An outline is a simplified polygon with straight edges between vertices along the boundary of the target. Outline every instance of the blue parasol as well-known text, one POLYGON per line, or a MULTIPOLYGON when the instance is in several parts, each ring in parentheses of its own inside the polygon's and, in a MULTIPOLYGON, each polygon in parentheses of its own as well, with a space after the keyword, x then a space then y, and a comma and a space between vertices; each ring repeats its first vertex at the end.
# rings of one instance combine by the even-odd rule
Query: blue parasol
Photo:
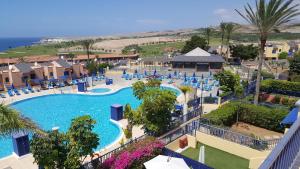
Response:
POLYGON ((177 71, 174 71, 174 76, 177 76, 177 71))
POLYGON ((201 79, 204 79, 204 75, 202 73, 201 79))
POLYGON ((29 86, 28 81, 27 79, 25 82, 25 86, 28 87, 29 86))
POLYGON ((172 77, 171 73, 169 73, 168 78, 171 79, 172 77))
POLYGON ((135 68, 135 74, 139 73, 138 72, 137 68, 136 70, 135 68))
POLYGON ((11 85, 11 89, 15 89, 13 82, 11 85))
POLYGON ((147 71, 145 69, 144 73, 146 77, 147 75, 147 71))
POLYGON ((123 73, 124 76, 126 74, 126 70, 124 68, 123 73))
POLYGON ((193 74, 193 78, 197 77, 196 76, 195 71, 193 74))
POLYGON ((193 78, 193 83, 197 83, 197 79, 195 78, 193 78))
POLYGON ((187 76, 185 71, 184 76, 184 81, 187 81, 187 76))
POLYGON ((155 68, 153 75, 156 76, 157 72, 155 68))

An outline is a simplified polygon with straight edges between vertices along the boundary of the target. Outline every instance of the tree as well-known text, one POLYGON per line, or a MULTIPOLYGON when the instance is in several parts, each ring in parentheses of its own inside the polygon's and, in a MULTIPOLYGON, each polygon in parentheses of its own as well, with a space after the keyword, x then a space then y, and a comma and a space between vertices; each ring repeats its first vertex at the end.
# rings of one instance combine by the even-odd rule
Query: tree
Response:
POLYGON ((161 134, 170 129, 171 125, 171 111, 173 110, 176 99, 176 93, 171 91, 162 89, 157 85, 150 85, 141 81, 139 81, 133 84, 133 92, 136 97, 140 100, 142 100, 142 104, 138 107, 137 111, 130 112, 133 119, 134 123, 142 125, 146 133, 157 136, 161 134))
POLYGON ((240 79, 239 75, 233 73, 229 71, 224 71, 220 72, 214 75, 215 78, 220 82, 221 88, 224 92, 234 92, 237 86, 240 86, 240 79))
POLYGON ((226 34, 227 48, 226 60, 228 63, 229 53, 229 49, 231 36, 234 31, 235 31, 236 27, 233 23, 227 23, 225 27, 226 34))
POLYGON ((300 52, 296 53, 295 52, 293 59, 290 60, 289 71, 289 78, 291 81, 300 82, 300 52))
POLYGON ((71 59, 72 63, 73 64, 75 56, 75 54, 73 53, 69 53, 67 57, 70 59, 71 59))
POLYGON ((142 100, 143 100, 138 110, 138 111, 141 115, 139 116, 142 117, 142 123, 146 133, 150 135, 158 136, 164 133, 170 129, 171 127, 171 113, 174 108, 174 105, 176 101, 176 96, 174 92, 157 88, 151 88, 147 89, 144 95, 142 100))
POLYGON ((99 65, 97 63, 97 61, 96 63, 93 59, 92 61, 86 63, 88 64, 86 66, 89 74, 92 75, 92 74, 97 72, 98 70, 99 65))
POLYGON ((182 92, 184 94, 185 100, 185 104, 186 102, 186 94, 192 90, 191 87, 187 86, 180 86, 179 88, 182 92))
MULTIPOLYGON (((134 125, 142 124, 141 123, 141 118, 139 113, 131 108, 130 104, 126 104, 124 110, 124 115, 128 122, 127 129, 127 131, 126 131, 129 136, 132 136, 132 130, 134 125)), ((129 138, 131 137, 126 137, 129 138)))
POLYGON ((122 54, 128 54, 132 51, 136 51, 134 52, 138 53, 142 52, 142 48, 139 46, 135 44, 133 45, 129 45, 123 48, 125 49, 122 50, 122 54))
POLYGON ((146 90, 146 86, 144 82, 143 81, 140 81, 133 83, 132 88, 133 88, 133 92, 134 96, 140 100, 142 99, 146 90))
POLYGON ((205 29, 205 33, 208 46, 210 45, 210 39, 212 31, 213 31, 212 28, 208 28, 210 27, 206 28, 205 29))
POLYGON ((34 134, 31 140, 30 144, 30 148, 32 155, 33 153, 34 161, 35 163, 46 168, 57 169, 63 169, 65 165, 64 164, 67 158, 67 144, 65 134, 60 133, 57 131, 49 131, 48 130, 47 135, 42 135, 34 134))
POLYGON ((254 104, 257 105, 259 96, 261 80, 261 74, 262 66, 264 59, 264 55, 266 43, 270 33, 275 30, 277 33, 282 26, 287 26, 288 23, 300 14, 298 8, 299 4, 293 4, 295 0, 285 0, 287 1, 279 0, 272 0, 268 1, 264 0, 257 0, 254 8, 248 3, 244 8, 246 13, 244 14, 238 10, 236 10, 238 14, 244 18, 248 23, 254 26, 257 30, 259 35, 260 45, 259 49, 258 72, 256 84, 256 88, 254 100, 254 104))
POLYGON ((81 43, 81 45, 86 52, 87 56, 87 63, 91 62, 90 61, 90 54, 91 52, 90 51, 92 47, 95 42, 94 40, 90 39, 85 39, 87 40, 82 40, 81 43))
POLYGON ((99 139, 97 134, 92 131, 93 127, 96 122, 92 120, 90 116, 82 116, 72 120, 72 123, 67 133, 61 133, 58 131, 49 131, 44 135, 34 134, 30 142, 31 151, 35 160, 34 162, 41 166, 51 169, 69 169, 80 168, 84 160, 87 156, 93 154, 93 149, 95 149, 99 143, 99 139))
POLYGON ((149 79, 146 84, 147 87, 160 87, 161 83, 162 82, 158 79, 149 79))
POLYGON ((288 53, 286 52, 282 52, 278 55, 278 59, 287 59, 288 55, 288 53))
POLYGON ((20 113, 13 109, 8 106, 1 103, 0 106, 0 137, 8 136, 12 134, 13 133, 21 131, 31 131, 36 132, 41 134, 45 133, 40 129, 38 128, 36 124, 29 119, 20 115, 20 113))
POLYGON ((221 21, 219 28, 220 26, 221 36, 221 49, 220 54, 222 55, 223 54, 223 50, 224 40, 226 28, 226 23, 222 22, 221 21))
POLYGON ((232 56, 232 57, 239 58, 242 60, 244 60, 255 59, 258 55, 258 47, 254 46, 252 45, 254 44, 248 45, 238 44, 240 45, 231 45, 230 48, 230 52, 232 56))
POLYGON ((96 121, 92 119, 89 115, 86 115, 73 119, 70 127, 67 133, 67 135, 69 139, 69 146, 70 152, 77 152, 79 157, 80 157, 80 163, 83 163, 87 156, 93 154, 93 149, 96 148, 99 143, 99 139, 97 134, 92 131, 96 122, 96 121))
POLYGON ((208 44, 206 40, 206 39, 203 38, 198 36, 192 36, 190 40, 186 42, 186 43, 181 52, 183 53, 187 53, 194 49, 198 47, 202 48, 200 49, 208 50, 208 44))

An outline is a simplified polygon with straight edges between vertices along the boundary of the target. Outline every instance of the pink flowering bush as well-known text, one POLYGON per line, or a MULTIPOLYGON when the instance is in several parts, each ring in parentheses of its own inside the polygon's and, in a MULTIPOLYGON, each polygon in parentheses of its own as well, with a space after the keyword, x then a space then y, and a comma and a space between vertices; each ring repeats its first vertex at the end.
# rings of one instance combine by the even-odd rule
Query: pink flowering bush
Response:
POLYGON ((134 143, 124 150, 116 154, 110 158, 106 160, 105 161, 101 166, 100 168, 103 169, 119 169, 138 168, 143 168, 143 163, 153 158, 161 153, 162 149, 165 145, 158 141, 151 139, 146 139, 136 143, 134 143))

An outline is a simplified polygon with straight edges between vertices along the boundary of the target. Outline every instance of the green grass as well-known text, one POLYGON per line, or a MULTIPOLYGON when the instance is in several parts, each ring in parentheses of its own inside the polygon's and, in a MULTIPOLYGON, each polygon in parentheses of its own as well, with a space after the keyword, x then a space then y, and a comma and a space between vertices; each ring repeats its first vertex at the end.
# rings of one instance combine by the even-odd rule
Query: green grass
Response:
POLYGON ((197 149, 191 148, 189 148, 183 152, 182 153, 183 155, 195 160, 198 161, 199 157, 199 149, 201 145, 204 145, 205 147, 205 164, 216 169, 248 169, 249 164, 249 160, 245 159, 229 153, 214 148, 203 144, 202 143, 198 143, 197 145, 197 149))
POLYGON ((163 55, 164 51, 165 48, 170 47, 175 48, 179 50, 181 50, 183 47, 185 43, 186 42, 175 42, 173 43, 157 44, 152 45, 140 46, 142 49, 141 56, 144 57, 155 56, 159 56, 163 55))
MULTIPOLYGON (((11 49, 8 50, 3 53, 0 53, 0 58, 9 58, 7 57, 16 58, 28 56, 47 55, 57 55, 57 54, 62 46, 60 45, 32 45, 34 46, 20 47, 19 47, 11 49)), ((81 52, 73 52, 71 53, 78 54, 85 54, 87 53, 83 51, 81 52)), ((105 52, 95 52, 91 54, 102 54, 105 52)))

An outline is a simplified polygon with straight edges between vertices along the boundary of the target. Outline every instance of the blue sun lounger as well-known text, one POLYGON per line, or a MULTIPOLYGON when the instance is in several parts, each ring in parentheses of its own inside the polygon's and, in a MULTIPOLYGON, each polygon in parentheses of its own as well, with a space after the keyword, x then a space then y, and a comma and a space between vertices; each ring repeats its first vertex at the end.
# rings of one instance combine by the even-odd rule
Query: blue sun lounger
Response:
POLYGON ((28 94, 29 93, 27 89, 25 88, 21 88, 21 89, 24 94, 28 94))
POLYGON ((12 90, 8 90, 7 92, 10 97, 14 96, 14 94, 12 90))
POLYGON ((16 95, 21 95, 19 91, 17 90, 19 89, 14 88, 13 90, 16 95))
POLYGON ((0 94, 1 99, 2 98, 6 98, 7 97, 3 94, 0 94))
POLYGON ((35 92, 30 85, 29 87, 28 85, 27 89, 32 93, 34 93, 35 92))

